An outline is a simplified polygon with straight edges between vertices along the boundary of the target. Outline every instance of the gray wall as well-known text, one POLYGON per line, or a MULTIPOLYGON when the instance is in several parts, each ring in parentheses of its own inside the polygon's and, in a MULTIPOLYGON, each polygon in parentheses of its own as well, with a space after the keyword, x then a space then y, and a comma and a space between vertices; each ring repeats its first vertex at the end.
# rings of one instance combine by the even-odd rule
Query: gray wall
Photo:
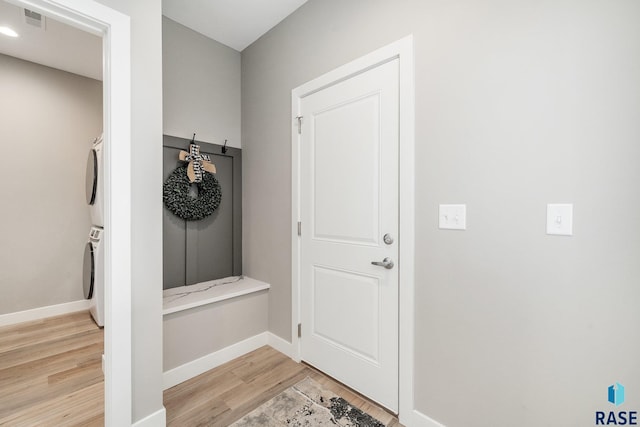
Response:
POLYGON ((191 139, 193 133, 197 134, 197 139, 214 143, 223 143, 226 138, 229 146, 241 148, 241 126, 240 53, 200 34, 170 19, 163 17, 163 62, 164 134, 191 139))
POLYGON ((164 316, 164 370, 167 371, 237 343, 266 331, 268 304, 267 290, 246 295, 170 314, 164 316))
POLYGON ((0 314, 10 313, 84 299, 82 288, 82 271, 83 253, 91 224, 84 190, 86 161, 93 139, 102 132, 102 82, 0 54, 0 114, 2 121, 0 132, 4 155, 4 164, 0 171, 0 193, 3 199, 0 226, 0 314))
MULTIPOLYGON (((202 154, 207 154, 217 169, 215 176, 221 188, 222 197, 219 207, 209 217, 196 221, 186 221, 177 216, 163 205, 163 288, 167 289, 242 274, 242 201, 241 180, 242 166, 240 149, 227 147, 226 155, 221 152, 221 146, 206 143, 196 140, 202 154)), ((189 151, 190 140, 165 135, 163 151, 163 173, 165 181, 175 169, 183 163, 178 160, 180 150, 189 151)))
POLYGON ((161 0, 98 0, 103 4, 131 17, 131 120, 132 164, 137 167, 132 176, 132 365, 133 411, 132 418, 135 422, 162 409, 162 203, 162 191, 158 183, 162 178, 162 67, 161 0))
POLYGON ((448 426, 593 426, 595 410, 609 410, 605 388, 617 380, 627 386, 627 411, 640 408, 640 378, 640 344, 636 338, 640 319, 640 190, 640 143, 640 77, 640 3, 631 0, 473 1, 311 0, 242 53, 244 197, 244 273, 270 283, 269 331, 290 340, 291 279, 290 96, 293 88, 340 65, 411 33, 415 35, 416 133, 416 291, 415 408, 448 426), (545 204, 555 202, 574 203, 574 237, 545 235, 545 204), (468 230, 463 232, 440 231, 437 224, 438 203, 468 203, 468 230))

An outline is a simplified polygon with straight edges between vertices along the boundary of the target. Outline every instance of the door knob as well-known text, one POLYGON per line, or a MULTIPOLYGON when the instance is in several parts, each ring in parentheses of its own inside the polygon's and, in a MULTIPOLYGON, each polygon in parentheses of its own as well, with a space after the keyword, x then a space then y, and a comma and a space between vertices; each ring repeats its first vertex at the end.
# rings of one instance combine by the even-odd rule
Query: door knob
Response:
POLYGON ((391 269, 394 267, 394 263, 391 258, 387 257, 385 257, 382 262, 375 261, 371 262, 372 265, 381 266, 386 268, 387 269, 391 269))

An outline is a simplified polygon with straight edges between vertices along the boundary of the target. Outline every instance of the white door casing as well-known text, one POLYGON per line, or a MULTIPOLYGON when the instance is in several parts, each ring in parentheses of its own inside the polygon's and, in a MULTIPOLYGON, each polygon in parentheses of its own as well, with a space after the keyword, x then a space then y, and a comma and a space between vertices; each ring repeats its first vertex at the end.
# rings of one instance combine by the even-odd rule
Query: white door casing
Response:
MULTIPOLYGON (((399 227, 396 243, 398 252, 399 324, 399 388, 398 393, 400 422, 407 426, 423 425, 423 416, 414 409, 413 396, 414 348, 414 307, 413 303, 414 287, 414 177, 415 173, 414 156, 414 80, 413 37, 410 35, 335 69, 292 90, 292 182, 292 216, 291 233, 292 255, 292 323, 291 327, 292 345, 292 358, 297 361, 301 360, 301 341, 297 334, 298 326, 301 321, 301 245, 302 239, 298 234, 298 223, 301 217, 301 147, 302 135, 298 130, 299 122, 296 117, 301 115, 302 100, 307 96, 395 59, 398 59, 399 79, 399 227)), ((302 230, 308 230, 308 226, 302 225, 302 230)))
POLYGON ((301 305, 302 325, 301 358, 393 411, 398 409, 398 141, 398 59, 393 59, 303 98, 300 102, 301 126, 301 262, 301 305), (390 259, 389 268, 371 263, 390 259), (388 244, 383 241, 384 234, 391 238, 388 244))
POLYGON ((131 378, 131 220, 131 177, 130 170, 131 154, 130 107, 131 103, 130 64, 130 20, 128 16, 94 1, 84 0, 8 0, 13 4, 33 10, 103 38, 103 126, 105 146, 105 188, 104 198, 105 232, 104 252, 105 260, 105 426, 131 426, 132 391, 131 378))

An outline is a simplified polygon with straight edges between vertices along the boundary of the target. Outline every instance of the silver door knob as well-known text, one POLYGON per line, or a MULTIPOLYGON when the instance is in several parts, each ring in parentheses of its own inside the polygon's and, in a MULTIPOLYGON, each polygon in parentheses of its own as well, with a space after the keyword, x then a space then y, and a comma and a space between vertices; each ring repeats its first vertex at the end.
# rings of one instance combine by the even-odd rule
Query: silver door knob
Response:
POLYGON ((371 262, 372 265, 381 266, 386 268, 387 269, 391 269, 394 267, 394 263, 391 258, 387 257, 385 258, 384 258, 382 262, 375 261, 371 262))

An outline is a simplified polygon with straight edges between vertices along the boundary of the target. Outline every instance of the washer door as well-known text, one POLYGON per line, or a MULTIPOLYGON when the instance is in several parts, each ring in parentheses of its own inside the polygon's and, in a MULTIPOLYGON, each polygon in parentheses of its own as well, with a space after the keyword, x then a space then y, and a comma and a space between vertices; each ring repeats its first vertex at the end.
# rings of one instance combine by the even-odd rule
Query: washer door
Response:
POLYGON ((92 205, 95 203, 96 199, 98 180, 98 162, 96 150, 92 149, 89 153, 87 161, 86 170, 86 199, 88 205, 92 205))
POLYGON ((95 274, 95 266, 94 251, 92 243, 88 242, 85 248, 83 266, 83 285, 84 295, 86 299, 91 299, 93 294, 95 274))

